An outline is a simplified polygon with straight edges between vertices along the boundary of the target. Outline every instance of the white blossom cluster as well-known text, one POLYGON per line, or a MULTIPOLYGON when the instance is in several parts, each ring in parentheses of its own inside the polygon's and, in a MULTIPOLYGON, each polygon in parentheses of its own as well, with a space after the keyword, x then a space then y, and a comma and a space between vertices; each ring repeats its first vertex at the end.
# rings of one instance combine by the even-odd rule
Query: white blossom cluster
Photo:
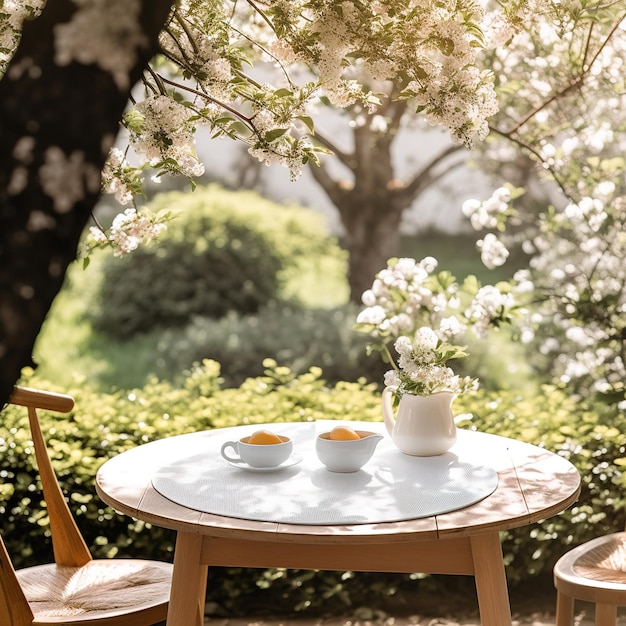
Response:
POLYGON ((484 337, 494 322, 498 322, 507 318, 512 310, 516 307, 516 302, 512 292, 503 293, 497 286, 487 285, 480 288, 465 312, 465 316, 477 336, 484 337))
POLYGON ((156 239, 166 227, 164 223, 160 222, 151 215, 138 213, 136 209, 130 208, 116 216, 108 232, 98 227, 90 227, 91 240, 88 245, 94 247, 110 245, 113 249, 115 256, 122 256, 135 250, 142 242, 156 239))
POLYGON ((427 257, 418 262, 411 258, 391 259, 386 268, 377 273, 371 288, 363 293, 362 300, 366 307, 357 317, 357 324, 367 324, 369 332, 379 338, 396 337, 405 333, 413 332, 418 327, 426 325, 438 328, 447 311, 458 308, 459 304, 456 285, 446 286, 441 284, 433 273, 439 263, 432 257, 427 257))
POLYGON ((473 198, 465 201, 462 206, 462 211, 465 216, 469 217, 472 225, 475 230, 490 229, 496 229, 502 221, 502 216, 506 215, 509 208, 509 204, 511 197, 510 190, 504 186, 495 190, 489 199, 482 201, 473 198))
POLYGON ((493 75, 479 67, 481 40, 480 26, 484 17, 481 7, 473 1, 429 3, 392 0, 372 2, 365 5, 348 0, 337 2, 330 0, 300 3, 304 8, 299 16, 293 6, 289 12, 282 1, 268 3, 268 14, 291 28, 286 37, 289 47, 284 42, 272 49, 282 62, 292 62, 294 57, 305 63, 313 62, 325 91, 331 102, 339 106, 347 106, 360 100, 367 105, 371 96, 350 72, 356 69, 374 81, 392 81, 402 74, 408 79, 402 96, 411 99, 429 122, 449 129, 453 138, 471 147, 475 141, 484 139, 488 131, 487 120, 498 108, 493 87, 493 75), (348 62, 353 56, 359 59, 355 65, 348 62))
MULTIPOLYGON (((194 126, 207 123, 214 136, 227 136, 247 142, 250 154, 266 165, 279 163, 289 168, 292 181, 298 178, 305 164, 317 161, 321 149, 312 142, 312 112, 321 95, 342 108, 358 103, 373 113, 380 97, 364 85, 393 81, 403 86, 400 97, 408 99, 429 122, 449 129, 453 138, 470 146, 485 138, 488 131, 487 121, 497 110, 493 74, 485 69, 481 56, 485 44, 482 29, 516 21, 527 2, 515 3, 508 16, 500 10, 500 22, 486 15, 477 0, 433 2, 386 0, 362 3, 349 0, 266 0, 256 3, 232 3, 221 0, 181 0, 159 38, 164 52, 145 75, 146 99, 140 100, 126 118, 135 155, 141 160, 137 173, 145 163, 160 173, 178 173, 193 178, 205 172, 197 157, 193 140, 194 126), (259 60, 276 64, 280 75, 274 86, 257 83, 251 70, 259 60), (319 80, 299 85, 291 79, 293 67, 312 67, 319 80)), ((112 73, 119 85, 124 87, 134 50, 144 43, 137 26, 138 0, 107 2, 103 0, 75 0, 78 8, 71 21, 58 27, 57 61, 96 62, 112 73)), ((129 169, 120 167, 107 170, 107 187, 129 206, 128 192, 138 193, 139 174, 128 184, 129 169), (123 177, 117 184, 110 179, 117 174, 123 177)))
POLYGON ((17 47, 21 35, 22 27, 24 20, 33 18, 39 15, 46 3, 46 0, 4 0, 0 5, 0 78, 4 75, 8 63, 17 47))
POLYGON ((246 65, 256 58, 276 62, 278 57, 270 52, 273 48, 280 49, 276 35, 268 26, 267 16, 260 17, 260 9, 239 3, 233 7, 219 0, 201 5, 186 1, 179 4, 175 17, 160 36, 166 55, 174 64, 174 69, 192 77, 195 82, 194 88, 188 92, 186 104, 198 120, 202 120, 210 126, 215 137, 223 136, 234 137, 248 144, 250 154, 266 165, 277 163, 289 168, 291 180, 298 179, 305 164, 311 160, 317 160, 316 154, 320 149, 314 147, 309 137, 310 127, 300 121, 306 114, 306 106, 316 98, 317 84, 296 85, 285 74, 277 86, 258 83, 244 72, 246 65))
POLYGON ((538 179, 527 185, 533 197, 521 203, 500 189, 487 202, 469 201, 464 208, 476 230, 495 231, 482 235, 481 255, 487 265, 497 265, 506 254, 497 241, 507 246, 517 242, 532 258, 529 270, 516 272, 512 286, 517 298, 527 301, 527 315, 520 332, 521 341, 528 343, 531 364, 581 395, 601 394, 622 399, 622 408, 626 408, 626 321, 626 209, 625 205, 626 93, 622 86, 626 60, 626 35, 623 6, 598 2, 582 3, 577 0, 554 3, 531 1, 503 3, 505 14, 484 29, 488 47, 494 41, 493 66, 501 85, 500 110, 492 122, 510 142, 508 149, 494 142, 486 154, 503 162, 519 158, 512 146, 521 147, 538 162, 538 179))
MULTIPOLYGON (((467 377, 460 377, 449 367, 445 365, 445 358, 441 350, 441 341, 435 332, 429 327, 422 327, 417 330, 413 337, 401 336, 395 341, 394 346, 396 352, 398 369, 389 370, 384 377, 384 386, 392 386, 419 395, 428 395, 442 391, 451 391, 455 393, 462 393, 478 389, 478 379, 467 377)), ((457 358, 462 355, 456 353, 457 358)))
POLYGON ((164 77, 160 82, 155 72, 145 78, 153 94, 147 98, 150 104, 138 103, 137 112, 146 119, 163 114, 167 117, 161 125, 146 121, 145 128, 133 135, 133 146, 140 157, 158 169, 193 176, 202 169, 195 160, 195 151, 181 147, 191 145, 188 122, 209 124, 214 135, 235 137, 248 143, 250 154, 266 165, 277 162, 289 168, 292 181, 300 176, 304 163, 317 160, 318 149, 311 140, 312 122, 304 122, 321 94, 342 108, 360 102, 372 112, 379 101, 357 77, 376 82, 401 79, 405 86, 402 97, 410 98, 431 123, 447 127, 455 139, 470 145, 487 135, 487 118, 497 111, 492 75, 479 67, 483 11, 475 0, 429 3, 388 0, 365 4, 346 0, 291 1, 267 0, 256 4, 182 0, 159 38, 169 65, 158 66, 164 77), (258 59, 276 63, 285 78, 274 87, 259 84, 244 71, 258 59), (314 67, 320 82, 297 86, 286 72, 295 66, 314 67), (183 101, 189 113, 186 121, 172 112, 183 101), (176 98, 172 107, 157 104, 160 98, 176 98), (178 89, 169 88, 173 79, 178 89), (177 120, 181 125, 171 124, 168 120, 177 120))
POLYGON ((530 144, 545 168, 569 167, 564 162, 587 150, 599 153, 604 145, 612 140, 612 134, 622 125, 621 116, 614 117, 620 106, 620 90, 615 88, 624 73, 626 46, 626 34, 620 22, 625 18, 617 6, 595 2, 585 6, 577 1, 552 3, 539 0, 526 0, 522 2, 509 2, 502 5, 504 10, 492 28, 486 27, 486 33, 499 30, 513 36, 494 50, 493 66, 502 82, 503 93, 500 98, 500 113, 492 124, 512 133, 511 137, 522 145, 530 144), (510 31, 502 30, 502 20, 507 21, 510 31))
MULTIPOLYGON (((571 202, 561 210, 544 213, 533 227, 536 234, 525 242, 525 250, 533 253, 530 269, 517 271, 510 286, 518 301, 526 300, 530 306, 524 309, 525 318, 519 329, 521 342, 535 345, 539 356, 550 363, 550 369, 562 383, 604 392, 625 380, 626 278, 626 202, 618 187, 611 180, 602 180, 592 189, 585 189, 585 183, 579 180, 578 188, 591 194, 582 196, 578 202, 571 202)), ((479 244, 483 261, 487 267, 496 266, 500 260, 505 260, 508 252, 493 233, 487 233, 479 244)), ((481 306, 496 312, 500 306, 505 310, 513 305, 510 295, 485 291, 482 300, 475 298, 476 316, 482 318, 481 306)), ((480 219, 472 222, 475 227, 493 226, 492 221, 480 219)))
MULTIPOLYGON (((482 201, 473 198, 465 201, 462 206, 462 213, 469 218, 472 226, 476 231, 487 230, 504 230, 506 222, 513 216, 518 214, 511 207, 512 196, 510 187, 504 186, 495 190, 489 199, 482 201)), ((483 264, 490 270, 501 266, 507 261, 510 253, 504 241, 492 232, 488 232, 477 242, 477 246, 480 251, 483 264)))
MULTIPOLYGON (((530 269, 516 271, 511 287, 517 301, 526 300, 525 317, 519 328, 520 341, 535 346, 537 358, 549 364, 549 369, 561 382, 577 389, 603 393, 622 385, 626 377, 626 202, 623 188, 615 184, 609 176, 588 189, 584 180, 578 179, 576 186, 583 194, 577 202, 571 202, 558 211, 553 209, 541 215, 538 223, 533 223, 531 231, 536 234, 525 241, 524 249, 532 254, 530 269)), ((491 232, 482 238, 481 254, 487 267, 496 266, 499 255, 505 258, 505 249, 491 232), (496 246, 487 252, 485 245, 496 246)), ((508 295, 485 292, 482 302, 475 298, 475 303, 496 310, 511 307, 508 295)), ((472 220, 474 227, 494 226, 490 220, 472 220)), ((477 316, 482 317, 482 311, 476 311, 477 316)), ((509 216, 515 213, 507 210, 509 216)))
POLYGON ((235 77, 235 72, 240 66, 229 53, 228 46, 230 42, 224 25, 228 20, 228 14, 224 12, 227 7, 221 2, 206 3, 212 9, 204 16, 198 7, 192 3, 184 1, 179 4, 178 15, 186 15, 184 22, 175 19, 160 33, 160 43, 165 54, 190 75, 194 76, 200 90, 210 98, 221 99, 227 102, 235 98, 231 82, 235 77))
POLYGON ((509 256, 509 251, 503 242, 493 233, 488 233, 480 240, 478 240, 477 245, 481 253, 481 259, 484 265, 490 270, 503 265, 509 256))
POLYGON ((254 157, 262 163, 267 166, 277 163, 284 165, 289 169, 290 175, 290 180, 293 182, 299 178, 302 172, 303 165, 306 161, 306 154, 312 145, 310 139, 305 137, 301 140, 290 145, 286 144, 270 149, 264 146, 251 146, 248 151, 250 155, 254 157))
POLYGON ((478 336, 484 336, 489 327, 511 319, 516 303, 512 293, 503 293, 495 286, 485 286, 472 293, 457 283, 449 273, 434 273, 438 264, 436 259, 427 257, 418 262, 410 258, 390 259, 387 267, 377 274, 371 288, 363 293, 362 299, 366 307, 357 316, 355 329, 373 337, 370 349, 380 351, 394 367, 385 376, 385 383, 399 386, 401 390, 424 395, 445 389, 458 393, 477 388, 477 380, 457 377, 446 364, 448 360, 467 356, 463 348, 454 342, 470 327, 478 336), (388 346, 393 346, 396 352, 395 358, 388 346))
POLYGON ((133 204, 135 195, 137 192, 137 172, 126 159, 123 152, 117 148, 112 148, 102 173, 102 188, 105 193, 112 193, 118 202, 123 206, 129 206, 133 204))
POLYGON ((555 373, 566 384, 590 386, 595 391, 604 392, 626 380, 626 266, 624 259, 626 248, 626 201, 623 194, 606 204, 598 198, 604 191, 592 197, 584 197, 577 203, 568 205, 563 212, 557 213, 534 241, 539 253, 533 258, 532 271, 537 292, 552 294, 538 310, 534 321, 541 340, 539 347, 540 353, 553 359, 555 373))
POLYGON ((135 116, 129 127, 131 133, 130 140, 134 151, 154 167, 161 167, 169 171, 191 177, 201 176, 204 172, 204 166, 197 158, 195 148, 195 126, 192 120, 193 112, 181 103, 165 95, 159 95, 142 101, 134 109, 135 116))

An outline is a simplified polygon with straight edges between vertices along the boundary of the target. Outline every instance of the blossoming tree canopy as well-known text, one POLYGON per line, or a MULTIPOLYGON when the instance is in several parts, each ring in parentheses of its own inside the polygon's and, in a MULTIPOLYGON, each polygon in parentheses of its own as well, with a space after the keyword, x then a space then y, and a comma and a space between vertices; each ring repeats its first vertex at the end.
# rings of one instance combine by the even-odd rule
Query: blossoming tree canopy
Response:
POLYGON ((487 117, 496 111, 493 75, 476 67, 480 47, 482 10, 474 1, 428 5, 418 2, 383 2, 361 3, 320 0, 304 3, 290 0, 252 4, 223 2, 181 2, 161 38, 166 62, 159 62, 145 80, 149 95, 125 116, 132 147, 150 166, 194 176, 201 172, 193 146, 193 128, 200 124, 207 125, 215 136, 232 136, 247 142, 250 153, 264 163, 281 162, 289 168, 293 178, 298 178, 303 164, 316 159, 319 151, 310 139, 313 126, 311 111, 321 97, 342 108, 357 102, 374 109, 380 96, 363 86, 365 82, 401 81, 404 87, 401 97, 411 98, 431 122, 447 127, 455 139, 469 145, 487 135, 487 117), (282 69, 282 78, 276 86, 255 81, 254 62, 270 63, 282 69), (297 84, 288 70, 294 66, 312 67, 318 79, 297 84), (195 84, 171 83, 182 76, 190 78, 195 84))
POLYGON ((484 201, 470 200, 463 207, 474 228, 482 232, 481 255, 487 267, 500 266, 508 256, 507 246, 519 244, 532 259, 528 269, 516 273, 517 293, 525 292, 532 305, 520 339, 530 345, 533 362, 578 394, 597 396, 626 409, 626 238, 624 138, 626 134, 626 91, 624 87, 624 60, 626 52, 626 5, 622 3, 554 2, 554 20, 537 22, 537 29, 525 29, 515 38, 515 44, 495 49, 493 63, 501 92, 510 94, 510 105, 503 105, 492 123, 505 141, 491 142, 487 155, 495 160, 507 160, 511 144, 522 147, 540 165, 538 182, 524 190, 505 184, 484 201), (536 193, 540 184, 548 192, 539 204, 536 193))
MULTIPOLYGON (((497 111, 492 73, 483 67, 480 58, 484 40, 485 13, 477 1, 432 2, 389 0, 364 3, 347 0, 283 0, 252 3, 241 2, 182 0, 175 4, 160 37, 162 54, 154 58, 143 76, 144 93, 134 90, 132 104, 123 119, 132 152, 112 153, 105 172, 104 185, 127 208, 142 191, 140 171, 145 168, 156 170, 157 177, 168 172, 195 178, 205 171, 195 151, 195 130, 205 125, 215 137, 226 136, 246 142, 250 153, 266 164, 281 162, 298 178, 303 165, 316 160, 323 149, 314 144, 313 113, 321 98, 341 108, 357 103, 374 110, 382 94, 366 87, 391 81, 401 86, 399 98, 407 99, 431 123, 448 128, 453 140, 470 146, 488 135, 487 119, 497 111), (278 68, 280 77, 275 85, 262 82, 256 69, 260 63, 278 68), (294 78, 297 68, 308 68, 307 77, 298 83, 294 78)), ((128 51, 143 41, 133 16, 140 4, 134 1, 74 0, 77 10, 55 28, 56 59, 59 64, 96 64, 111 74, 120 88, 127 88, 128 51)), ((19 38, 22 20, 38 18, 45 0, 16 1, 4 2, 0 20, 0 72, 5 69, 19 38)))

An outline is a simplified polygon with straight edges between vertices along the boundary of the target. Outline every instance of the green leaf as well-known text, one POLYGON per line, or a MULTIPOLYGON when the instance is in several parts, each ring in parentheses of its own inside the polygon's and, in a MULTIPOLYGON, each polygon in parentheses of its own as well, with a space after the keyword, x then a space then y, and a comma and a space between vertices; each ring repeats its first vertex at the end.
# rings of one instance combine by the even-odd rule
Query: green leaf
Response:
POLYGON ((366 97, 365 100, 368 104, 376 105, 377 106, 381 104, 381 101, 379 97, 374 94, 369 93, 366 97))
POLYGON ((278 128, 267 132, 264 137, 267 142, 272 142, 281 137, 287 133, 287 129, 278 128))
POLYGON ((469 292, 467 293, 473 294, 477 293, 480 288, 480 283, 475 275, 468 275, 463 282, 463 290, 469 292))
POLYGON ((139 133, 143 125, 144 120, 144 116, 135 109, 132 109, 124 115, 124 123, 128 129, 135 133, 139 133))
POLYGON ((449 38, 438 38, 437 42, 437 46, 442 53, 446 56, 450 56, 454 51, 455 46, 453 40, 449 38))
POLYGON ((230 133, 231 132, 244 137, 249 136, 251 132, 248 126, 244 123, 240 121, 233 121, 229 126, 230 133))
POLYGON ((427 78, 428 76, 427 72, 421 67, 417 64, 413 69, 413 73, 415 77, 419 80, 423 80, 427 78))
POLYGON ((314 124, 313 119, 309 116, 305 115, 301 115, 296 118, 303 122, 308 129, 311 134, 314 134, 314 124))

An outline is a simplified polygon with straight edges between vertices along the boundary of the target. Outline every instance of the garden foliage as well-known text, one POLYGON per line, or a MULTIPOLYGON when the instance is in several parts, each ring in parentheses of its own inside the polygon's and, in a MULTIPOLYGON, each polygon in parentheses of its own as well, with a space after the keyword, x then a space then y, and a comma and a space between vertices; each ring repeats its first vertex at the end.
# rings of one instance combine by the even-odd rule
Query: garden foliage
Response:
MULTIPOLYGON (((264 375, 245 381, 239 389, 221 389, 220 364, 208 360, 191 372, 182 388, 156 380, 132 392, 101 394, 82 388, 66 390, 76 397, 76 408, 68 417, 42 413, 42 422, 56 470, 79 525, 95 557, 125 556, 172 559, 174 538, 170 532, 112 512, 95 495, 94 478, 99 466, 111 456, 154 439, 199 430, 246 424, 324 419, 381 421, 380 395, 375 386, 358 383, 326 384, 318 367, 300 376, 268 359, 264 375)), ((471 412, 474 417, 459 426, 512 437, 545 447, 569 459, 580 471, 584 485, 579 501, 569 510, 538 524, 508 531, 502 538, 510 583, 527 583, 550 571, 556 559, 569 548, 599 534, 622 528, 626 517, 623 468, 626 463, 626 435, 610 407, 585 405, 555 387, 544 386, 538 396, 524 397, 514 391, 490 392, 484 390, 457 398, 454 407, 457 413, 471 412)), ((214 612, 253 610, 254 604, 285 607, 289 611, 314 611, 358 607, 360 603, 383 606, 404 585, 427 585, 416 576, 265 570, 218 571, 213 571, 208 600, 214 612)), ((0 470, 4 479, 0 493, 2 531, 17 567, 50 559, 50 544, 39 539, 46 523, 46 512, 35 485, 32 451, 24 411, 17 407, 6 407, 2 413, 0 428, 0 470)), ((39 379, 27 378, 24 382, 31 386, 51 387, 39 379)))
POLYGON ((362 378, 377 383, 381 382, 385 367, 375 355, 366 355, 367 338, 356 333, 353 328, 357 308, 350 305, 329 309, 303 309, 282 303, 271 303, 254 315, 239 315, 233 312, 217 321, 199 316, 183 329, 169 329, 163 332, 156 343, 161 348, 157 361, 167 364, 170 378, 174 379, 189 368, 190 364, 200 362, 208 356, 221 363, 224 386, 237 387, 247 378, 262 375, 264 358, 272 358, 288 367, 296 374, 306 373, 311 367, 322 367, 325 379, 332 384, 342 381, 356 381, 362 378))
MULTIPOLYGON (((306 241, 283 237, 280 246, 316 247, 299 255, 284 271, 287 275, 279 299, 261 307, 257 313, 243 314, 231 311, 219 319, 195 314, 188 323, 141 333, 127 338, 95 332, 89 320, 95 315, 97 294, 103 279, 102 265, 116 262, 107 251, 96 251, 87 269, 74 265, 39 339, 35 355, 39 377, 63 386, 70 385, 77 379, 87 380, 92 387, 103 390, 142 387, 154 376, 177 385, 195 363, 207 358, 220 362, 225 387, 237 386, 245 379, 263 374, 263 360, 270 356, 299 375, 315 365, 323 368, 325 380, 333 384, 339 381, 355 381, 362 377, 381 385, 386 367, 377 354, 367 355, 368 337, 353 328, 359 308, 346 303, 348 290, 345 274, 346 259, 336 240, 325 235, 316 242, 317 217, 306 229, 309 234, 306 241)), ((525 358, 524 347, 511 340, 507 329, 502 329, 487 341, 467 335, 470 357, 455 363, 455 370, 462 375, 478 376, 482 387, 494 389, 527 387, 532 381, 532 361, 525 358)), ((476 271, 483 281, 492 280, 483 268, 470 265, 476 256, 471 239, 430 233, 429 237, 406 239, 407 247, 416 252, 439 250, 441 268, 455 264, 460 269, 476 271)), ((292 208, 294 220, 305 225, 310 216, 307 209, 292 208)), ((168 298, 172 290, 167 290, 156 299, 168 298)))
POLYGON ((191 193, 175 192, 159 194, 150 207, 157 213, 169 211, 177 214, 160 237, 158 245, 145 246, 122 258, 110 256, 105 264, 94 322, 97 328, 113 337, 126 338, 155 329, 184 326, 196 316, 219 318, 230 312, 253 314, 283 294, 289 277, 307 267, 308 258, 328 256, 338 259, 343 255, 335 239, 326 234, 321 216, 311 211, 276 204, 251 192, 229 192, 214 184, 191 193))

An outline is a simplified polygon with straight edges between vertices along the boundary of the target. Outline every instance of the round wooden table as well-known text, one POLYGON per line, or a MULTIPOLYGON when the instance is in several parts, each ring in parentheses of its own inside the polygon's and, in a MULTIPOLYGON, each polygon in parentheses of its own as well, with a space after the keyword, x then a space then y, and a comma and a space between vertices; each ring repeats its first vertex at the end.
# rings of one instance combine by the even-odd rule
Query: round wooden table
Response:
MULTIPOLYGON (((470 453, 497 472, 497 485, 494 491, 474 504, 450 512, 409 519, 373 523, 327 524, 288 523, 280 521, 266 521, 219 515, 179 504, 156 489, 153 481, 162 469, 199 454, 206 447, 207 437, 216 443, 236 439, 263 426, 257 425, 193 433, 159 440, 135 448, 107 461, 97 473, 96 489, 103 501, 120 512, 155 525, 177 531, 173 578, 167 626, 203 626, 208 566, 312 569, 327 570, 472 575, 475 579, 482 626, 506 626, 512 623, 499 531, 531 524, 559 513, 576 501, 580 490, 580 477, 573 465, 563 458, 540 447, 485 433, 460 430, 458 440, 450 452, 459 456, 470 453)), ((266 428, 292 436, 296 452, 298 439, 313 432, 311 423, 273 423, 266 428)), ((303 452, 309 462, 283 472, 306 471, 315 461, 311 436, 303 452)), ((364 476, 376 472, 379 458, 376 453, 361 472, 364 476)), ((382 424, 350 422, 356 428, 384 431, 382 424)), ((276 482, 278 473, 267 473, 276 482)), ((203 498, 211 502, 211 492, 203 498)))

